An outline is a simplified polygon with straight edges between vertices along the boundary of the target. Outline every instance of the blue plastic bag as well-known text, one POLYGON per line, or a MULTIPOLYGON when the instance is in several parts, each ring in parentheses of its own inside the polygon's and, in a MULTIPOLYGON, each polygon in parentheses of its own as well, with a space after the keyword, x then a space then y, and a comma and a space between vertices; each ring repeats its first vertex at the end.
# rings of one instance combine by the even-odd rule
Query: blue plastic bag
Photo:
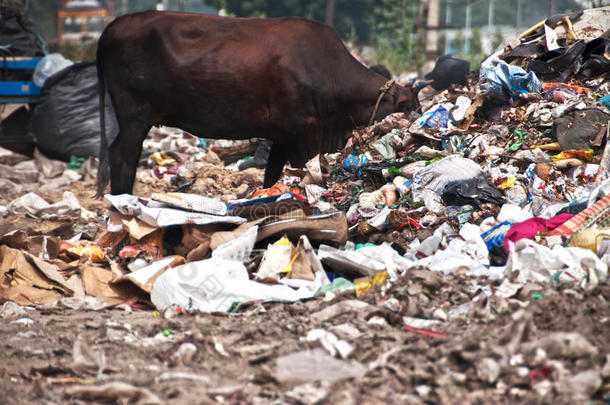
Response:
POLYGON ((352 153, 346 157, 342 164, 342 166, 344 169, 357 174, 359 177, 362 173, 361 168, 365 165, 367 161, 367 157, 363 154, 352 153))
POLYGON ((500 101, 507 102, 511 99, 516 99, 520 94, 533 92, 539 93, 543 90, 540 81, 533 72, 527 72, 523 69, 517 66, 510 65, 502 61, 498 61, 495 66, 487 65, 481 67, 480 81, 483 82, 480 87, 486 90, 489 97, 496 99, 500 101))
POLYGON ((610 95, 606 95, 606 96, 599 98, 598 101, 600 101, 606 108, 610 110, 610 95))
POLYGON ((437 109, 432 112, 430 116, 426 120, 426 125, 433 129, 437 129, 446 128, 448 124, 449 118, 449 111, 444 107, 441 104, 437 109))
POLYGON ((509 222, 504 222, 490 229, 482 234, 481 233, 481 237, 485 243, 489 251, 491 251, 493 246, 499 244, 503 246, 504 240, 506 234, 513 224, 509 222))

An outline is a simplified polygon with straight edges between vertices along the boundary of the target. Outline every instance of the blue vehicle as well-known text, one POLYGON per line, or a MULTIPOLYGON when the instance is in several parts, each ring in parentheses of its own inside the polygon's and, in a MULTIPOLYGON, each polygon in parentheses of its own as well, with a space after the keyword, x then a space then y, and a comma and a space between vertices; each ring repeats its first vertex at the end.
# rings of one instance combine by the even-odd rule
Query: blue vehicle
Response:
POLYGON ((29 76, 29 80, 0 80, 0 104, 19 103, 24 103, 29 104, 38 102, 40 98, 41 88, 36 85, 31 79, 34 70, 41 58, 39 57, 14 57, 8 56, 0 59, 0 71, 4 72, 17 71, 29 76))
POLYGON ((29 119, 32 111, 40 100, 41 88, 32 81, 35 68, 43 56, 47 54, 47 45, 40 35, 37 26, 27 18, 28 3, 26 0, 5 2, 0 0, 0 114, 2 118, 0 124, 0 145, 20 153, 29 154, 33 153, 34 143, 32 137, 28 135, 29 119))

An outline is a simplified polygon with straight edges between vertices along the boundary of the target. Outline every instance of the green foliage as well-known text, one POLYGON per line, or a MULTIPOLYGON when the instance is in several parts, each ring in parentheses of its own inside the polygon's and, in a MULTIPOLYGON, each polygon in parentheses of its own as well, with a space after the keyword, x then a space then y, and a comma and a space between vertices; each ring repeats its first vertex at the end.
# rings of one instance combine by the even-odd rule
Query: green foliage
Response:
POLYGON ((469 62, 471 67, 474 68, 478 67, 486 55, 484 53, 482 49, 482 37, 481 28, 473 28, 471 40, 466 44, 464 34, 461 29, 457 33, 455 38, 451 41, 452 47, 455 51, 455 56, 469 62))
POLYGON ((445 33, 441 32, 441 33, 439 36, 438 47, 439 51, 441 54, 445 53, 446 46, 447 42, 447 38, 445 33))
POLYGON ((382 0, 381 5, 375 8, 373 14, 376 43, 375 63, 386 65, 392 72, 399 73, 408 70, 419 70, 423 64, 425 53, 422 35, 415 36, 413 32, 417 3, 413 0, 382 0))
MULTIPOLYGON (((224 10, 230 15, 241 17, 264 17, 299 16, 319 21, 325 21, 326 5, 326 0, 312 0, 308 1, 290 0, 207 0, 206 4, 224 10)), ((335 16, 334 27, 345 40, 354 32, 358 42, 365 43, 370 40, 372 32, 371 10, 375 7, 376 0, 337 0, 335 16)))
POLYGON ((39 0, 30 0, 28 10, 28 18, 32 21, 36 23, 44 39, 48 41, 49 40, 56 37, 57 29, 57 14, 59 7, 59 1, 39 0))
POLYGON ((74 44, 64 44, 59 46, 59 52, 66 58, 71 60, 75 62, 80 62, 95 61, 96 57, 97 43, 96 41, 87 41, 82 43, 74 44))
POLYGON ((482 46, 481 29, 478 27, 473 29, 472 33, 472 37, 470 42, 470 46, 469 53, 474 55, 483 53, 482 46))
POLYGON ((462 30, 459 30, 456 35, 456 36, 451 42, 451 46, 455 51, 456 55, 459 57, 463 57, 464 55, 464 35, 462 30))
MULTIPOLYGON (((521 0, 522 14, 522 26, 531 26, 549 17, 550 0, 539 0, 533 1, 521 0)), ((514 25, 516 21, 517 0, 496 0, 494 4, 494 23, 504 25, 514 25)), ((471 10, 472 26, 486 26, 488 21, 489 0, 470 0, 472 5, 471 10)), ((462 0, 458 1, 454 0, 452 10, 452 20, 451 24, 455 27, 465 27, 465 14, 467 0, 462 0)), ((576 0, 555 0, 555 7, 556 13, 560 13, 582 9, 576 0)), ((441 21, 445 21, 445 2, 444 0, 441 9, 441 21)))
POLYGON ((482 44, 481 29, 477 27, 473 29, 468 51, 464 58, 470 62, 470 66, 479 66, 485 55, 482 48, 482 44))
POLYGON ((502 33, 499 27, 497 27, 495 32, 492 44, 492 50, 495 51, 500 45, 504 43, 504 39, 502 35, 502 33))

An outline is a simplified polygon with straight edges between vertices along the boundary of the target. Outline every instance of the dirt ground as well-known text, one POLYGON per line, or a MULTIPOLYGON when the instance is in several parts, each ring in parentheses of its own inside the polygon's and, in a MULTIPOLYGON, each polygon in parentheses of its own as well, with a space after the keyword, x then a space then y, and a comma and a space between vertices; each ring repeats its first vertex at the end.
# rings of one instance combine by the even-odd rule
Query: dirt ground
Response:
MULTIPOLYGON (((115 403, 166 404, 269 404, 522 403, 607 403, 610 396, 610 286, 606 283, 586 291, 576 284, 526 284, 514 298, 497 298, 500 282, 460 275, 444 275, 424 269, 411 269, 390 286, 378 287, 359 297, 350 291, 294 303, 254 303, 242 306, 233 314, 156 313, 153 308, 136 301, 105 310, 68 309, 57 305, 27 308, 25 314, 0 317, 0 404, 115 403), (346 359, 332 358, 323 348, 334 343, 307 340, 309 332, 318 329, 333 333, 347 351, 346 359), (303 351, 318 356, 307 361, 282 357, 303 351), (428 324, 416 324, 420 319, 431 320, 428 324), (320 382, 321 375, 332 382, 320 382)), ((44 221, 24 215, 3 218, 2 230, 25 229, 29 232, 70 238, 76 229, 103 230, 107 201, 95 199, 93 178, 70 184, 81 205, 98 216, 88 225, 68 220, 44 221)), ((197 178, 193 187, 203 194, 226 191, 238 195, 259 182, 260 172, 244 173, 242 180, 219 169, 208 169, 216 182, 197 178)), ((143 195, 170 186, 164 182, 137 183, 133 194, 143 195)), ((62 200, 60 192, 40 194, 50 202, 62 200)))
MULTIPOLYGON (((409 403, 572 403, 578 398, 573 388, 561 390, 573 382, 568 375, 588 370, 608 368, 610 332, 610 286, 605 285, 589 293, 569 286, 528 285, 524 290, 538 292, 522 298, 505 301, 485 298, 480 286, 489 286, 489 282, 458 276, 439 277, 426 270, 413 270, 386 291, 376 290, 360 297, 358 310, 349 310, 356 298, 352 291, 330 299, 321 297, 304 302, 255 304, 242 307, 235 315, 180 314, 167 319, 155 315, 151 307, 133 311, 117 309, 95 311, 52 308, 27 310, 29 318, 1 320, 0 337, 0 403, 12 404, 89 403, 88 398, 94 402, 196 404, 219 403, 238 404, 299 403, 368 404, 409 403), (289 381, 291 376, 277 371, 278 358, 291 353, 321 347, 319 343, 302 341, 310 329, 325 328, 345 340, 354 348, 350 357, 364 366, 365 376, 338 381, 333 384, 306 381, 308 377, 329 370, 324 363, 310 364, 309 371, 301 369, 302 381, 289 381), (433 312, 441 309, 447 314, 464 304, 471 305, 468 316, 453 315, 451 319, 430 327, 437 333, 433 336, 400 328, 402 315, 432 319, 433 312), (589 343, 584 344, 567 338, 549 345, 543 341, 556 332, 576 332, 589 343), (115 396, 105 383, 126 382, 130 388, 115 396), (104 386, 107 396, 96 396, 80 387, 104 386), (338 306, 343 307, 336 315, 321 312, 338 306), (539 359, 541 346, 545 348, 547 358, 539 359)), ((608 403, 600 393, 587 397, 589 403, 608 403)), ((605 394, 610 388, 606 379, 605 394)))

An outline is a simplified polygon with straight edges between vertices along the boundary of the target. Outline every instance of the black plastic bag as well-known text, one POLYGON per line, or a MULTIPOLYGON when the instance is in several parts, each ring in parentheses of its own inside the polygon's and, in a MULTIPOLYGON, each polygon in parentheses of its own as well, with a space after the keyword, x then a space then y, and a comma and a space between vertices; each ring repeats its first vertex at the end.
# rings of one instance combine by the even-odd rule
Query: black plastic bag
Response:
POLYGON ((466 85, 470 67, 468 61, 456 58, 450 55, 444 55, 439 57, 432 72, 425 75, 425 79, 434 81, 430 84, 435 90, 440 91, 449 88, 453 84, 466 85))
MULTIPOLYGON (((42 153, 51 158, 65 161, 69 161, 72 155, 79 157, 99 156, 100 139, 99 101, 97 73, 95 62, 74 64, 50 76, 45 82, 41 92, 41 101, 35 108, 30 123, 30 133, 34 136, 38 148, 42 153)), ((110 145, 118 133, 118 127, 113 108, 110 101, 110 97, 106 97, 106 134, 110 145)))
POLYGON ((441 196, 444 203, 447 205, 461 206, 466 205, 479 205, 484 203, 503 204, 504 200, 503 194, 491 183, 486 179, 482 177, 478 177, 463 181, 455 181, 447 184, 441 196))

